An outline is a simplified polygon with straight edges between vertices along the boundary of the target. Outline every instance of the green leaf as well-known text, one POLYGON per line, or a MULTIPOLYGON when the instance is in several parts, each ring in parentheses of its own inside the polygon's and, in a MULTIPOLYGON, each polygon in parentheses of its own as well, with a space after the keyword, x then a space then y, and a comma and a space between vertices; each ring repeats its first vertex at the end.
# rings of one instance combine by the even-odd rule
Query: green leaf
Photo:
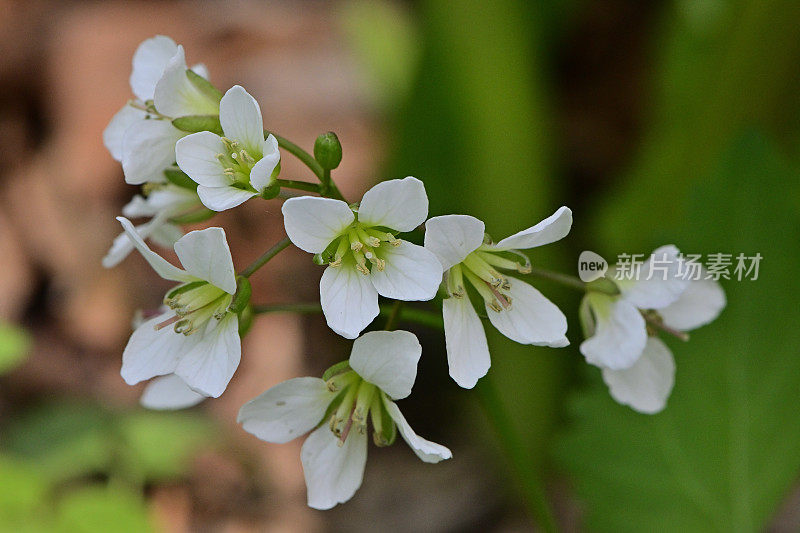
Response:
POLYGON ((121 438, 125 445, 119 452, 118 459, 125 470, 135 476, 157 481, 174 479, 184 473, 192 456, 200 448, 214 443, 212 427, 208 421, 192 413, 184 413, 145 411, 133 414, 120 420, 118 428, 121 438))
POLYGON ((0 374, 6 373, 20 364, 25 360, 30 344, 30 339, 26 333, 21 329, 12 325, 0 322, 0 374))
POLYGON ((57 481, 91 472, 106 471, 111 461, 114 447, 109 435, 112 430, 112 418, 110 414, 95 406, 88 404, 60 403, 62 404, 50 404, 36 408, 20 416, 4 430, 4 441, 8 450, 16 455, 35 462, 50 478, 57 481))
POLYGON ((87 487, 69 492, 59 503, 57 510, 57 531, 67 533, 105 533, 111 531, 118 533, 137 533, 153 531, 143 499, 135 493, 121 488, 111 487, 87 487))
POLYGON ((758 281, 732 279, 724 284, 729 303, 717 321, 694 332, 689 343, 670 342, 677 364, 676 384, 666 410, 655 416, 640 415, 613 402, 594 368, 592 390, 577 397, 571 408, 572 426, 558 447, 557 456, 572 475, 580 495, 586 500, 588 526, 596 531, 763 531, 800 471, 800 386, 797 381, 800 374, 800 307, 786 293, 797 288, 796 268, 800 259, 800 235, 797 212, 790 203, 793 172, 764 138, 750 134, 731 147, 714 177, 695 189, 683 230, 675 232, 675 241, 685 253, 763 254, 758 281))

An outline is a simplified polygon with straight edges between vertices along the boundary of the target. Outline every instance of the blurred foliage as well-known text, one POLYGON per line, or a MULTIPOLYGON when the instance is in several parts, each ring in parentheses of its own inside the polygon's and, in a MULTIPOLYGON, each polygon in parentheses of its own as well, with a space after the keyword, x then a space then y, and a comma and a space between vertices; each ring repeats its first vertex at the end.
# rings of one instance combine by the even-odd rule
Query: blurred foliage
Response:
POLYGON ((798 34, 800 3, 793 0, 681 0, 665 3, 660 29, 651 41, 654 65, 642 146, 618 188, 599 205, 599 223, 595 225, 601 242, 617 250, 651 247, 668 237, 684 216, 687 198, 696 194, 695 185, 706 179, 726 148, 745 127, 758 127, 768 131, 796 135, 800 124, 796 96, 800 87, 797 66, 800 62, 800 41, 798 34), (650 228, 641 228, 644 221, 650 228))
POLYGON ((732 144, 713 177, 697 189, 689 202, 685 224, 673 232, 673 239, 688 253, 761 253, 763 257, 758 280, 725 282, 729 305, 717 321, 695 332, 688 344, 673 343, 677 366, 676 386, 665 412, 654 416, 641 415, 614 403, 598 378, 589 392, 576 396, 572 406, 573 423, 557 454, 570 471, 588 505, 589 525, 600 531, 643 531, 664 528, 679 531, 764 531, 800 470, 800 428, 796 407, 800 402, 800 360, 796 351, 800 343, 800 308, 786 297, 787 289, 797 286, 794 271, 800 259, 800 216, 791 208, 790 199, 794 170, 762 136, 750 134, 732 144))
POLYGON ((0 374, 8 372, 23 362, 27 354, 30 344, 30 340, 27 334, 21 329, 12 325, 0 322, 0 374))
POLYGON ((215 442, 210 422, 195 413, 174 413, 143 411, 115 412, 93 404, 65 402, 47 404, 23 413, 4 428, 0 450, 0 524, 22 531, 106 532, 112 523, 114 531, 150 531, 149 518, 142 492, 145 484, 173 481, 181 477, 188 469, 190 460, 198 450, 215 442))

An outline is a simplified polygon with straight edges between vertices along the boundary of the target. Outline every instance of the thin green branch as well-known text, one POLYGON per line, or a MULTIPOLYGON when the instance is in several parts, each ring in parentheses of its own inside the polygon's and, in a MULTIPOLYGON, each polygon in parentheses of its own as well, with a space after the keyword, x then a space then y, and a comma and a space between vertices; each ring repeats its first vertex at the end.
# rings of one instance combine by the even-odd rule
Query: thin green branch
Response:
POLYGON ((239 274, 247 279, 255 272, 263 266, 275 256, 283 250, 287 248, 291 243, 290 238, 285 237, 264 253, 243 271, 239 274))
POLYGON ((293 180, 277 179, 276 182, 278 184, 283 188, 287 188, 306 191, 312 192, 321 193, 321 187, 319 184, 306 182, 297 180, 293 180))
POLYGON ((520 484, 531 511, 542 530, 549 533, 554 533, 558 531, 558 527, 550 507, 538 473, 534 467, 534 463, 516 428, 495 386, 491 375, 487 375, 482 379, 477 387, 478 397, 485 411, 510 459, 512 468, 520 484))
POLYGON ((283 137, 272 132, 272 134, 278 142, 278 146, 286 150, 296 157, 308 167, 320 180, 324 180, 324 172, 321 166, 312 155, 294 143, 283 137))
POLYGON ((573 276, 538 268, 531 268, 530 275, 550 280, 563 285, 583 291, 587 291, 587 284, 578 278, 573 276))

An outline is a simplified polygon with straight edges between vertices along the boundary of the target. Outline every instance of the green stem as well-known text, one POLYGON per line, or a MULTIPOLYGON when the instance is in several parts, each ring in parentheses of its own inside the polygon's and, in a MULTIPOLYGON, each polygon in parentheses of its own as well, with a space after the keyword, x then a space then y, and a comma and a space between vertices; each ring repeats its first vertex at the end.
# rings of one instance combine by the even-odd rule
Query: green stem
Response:
MULTIPOLYGON (((319 187, 311 192, 317 192, 324 196, 346 201, 336 185, 331 179, 330 171, 323 169, 312 155, 294 143, 283 137, 272 132, 277 141, 279 146, 289 152, 296 157, 310 169, 317 177, 322 185, 321 190, 319 187)), ((301 189, 305 191, 310 189, 301 189)))
POLYGON ((553 533, 559 530, 537 472, 534 467, 534 463, 510 417, 495 386, 491 375, 487 375, 480 382, 477 388, 479 398, 483 407, 510 459, 513 470, 520 484, 529 507, 542 530, 549 533, 553 533))
POLYGON ((278 242, 263 254, 244 270, 239 274, 244 277, 248 278, 280 252, 289 246, 291 243, 290 238, 286 237, 278 242))
POLYGON ((283 188, 287 188, 300 190, 312 192, 321 193, 322 187, 318 184, 295 180, 276 179, 275 182, 279 184, 283 188))
POLYGON ((321 166, 313 156, 294 143, 283 137, 272 132, 272 134, 278 142, 278 146, 286 150, 296 157, 308 167, 320 180, 324 180, 324 172, 321 166))
POLYGON ((392 306, 384 327, 384 330, 391 331, 395 329, 400 317, 402 313, 403 305, 403 301, 397 299, 392 306))
POLYGON ((532 268, 529 274, 541 278, 550 280, 563 285, 583 291, 587 291, 587 284, 578 278, 570 275, 560 273, 538 268, 532 268))
MULTIPOLYGON (((395 322, 405 322, 412 323, 434 329, 443 330, 443 321, 440 313, 410 308, 403 308, 395 322)), ((321 305, 316 303, 298 303, 296 304, 276 304, 254 305, 252 308, 254 314, 263 314, 275 312, 291 312, 301 314, 314 314, 322 312, 321 305)), ((390 318, 394 310, 394 306, 385 304, 380 307, 379 316, 390 318)))

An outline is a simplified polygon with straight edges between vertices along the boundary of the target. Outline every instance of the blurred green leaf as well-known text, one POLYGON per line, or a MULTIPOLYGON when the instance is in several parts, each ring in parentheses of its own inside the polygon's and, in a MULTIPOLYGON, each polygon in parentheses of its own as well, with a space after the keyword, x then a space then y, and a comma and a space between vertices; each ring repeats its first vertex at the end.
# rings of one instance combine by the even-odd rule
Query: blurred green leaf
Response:
POLYGON ((49 484, 47 480, 38 469, 26 463, 4 455, 0 455, 0 526, 12 528, 16 531, 44 531, 44 524, 35 524, 36 511, 42 504, 49 489, 49 484))
POLYGON ((0 374, 6 373, 14 368, 22 362, 26 358, 30 343, 30 339, 26 333, 20 328, 6 323, 0 322, 0 374))
POLYGON ((759 280, 725 282, 729 303, 719 320, 693 333, 689 344, 671 343, 677 362, 676 386, 665 412, 654 416, 641 415, 612 402, 595 369, 592 390, 577 397, 571 409, 572 424, 556 453, 571 474, 588 508, 587 521, 596 531, 763 531, 800 470, 800 418, 796 412, 800 401, 800 326, 800 308, 787 292, 797 290, 796 270, 800 257, 800 223, 792 205, 793 171, 761 136, 748 135, 731 147, 714 178, 696 188, 688 206, 685 226, 674 234, 676 243, 686 253, 726 252, 763 255, 759 280))
POLYGON ((156 481, 174 478, 185 472, 189 458, 201 447, 213 442, 211 423, 194 413, 137 411, 132 413, 115 413, 91 404, 58 403, 42 406, 23 415, 6 429, 4 439, 7 449, 18 456, 34 461, 54 482, 92 473, 105 473, 126 478, 133 482, 156 481))
POLYGON ((357 58, 363 65, 371 88, 378 102, 384 106, 394 105, 408 93, 419 56, 419 37, 407 7, 396 2, 384 0, 352 0, 341 4, 339 18, 344 34, 357 58))
POLYGON ((682 220, 687 197, 692 194, 694 185, 708 176, 726 149, 744 127, 758 127, 770 131, 797 131, 797 66, 800 61, 800 2, 793 0, 680 0, 664 3, 663 27, 654 34, 652 48, 657 51, 651 94, 646 97, 650 105, 641 148, 624 180, 601 207, 599 221, 594 230, 604 243, 613 243, 618 251, 625 247, 645 247, 653 244, 654 231, 641 231, 641 221, 649 221, 658 234, 665 235, 682 220))
POLYGON ((4 430, 3 438, 7 451, 33 461, 52 479, 61 480, 87 473, 105 471, 111 462, 114 447, 112 419, 109 413, 91 404, 55 403, 38 407, 22 415, 4 430))
POLYGON ((141 497, 134 493, 120 488, 99 486, 97 487, 87 487, 73 491, 64 496, 57 506, 57 531, 67 533, 106 533, 110 531, 117 533, 140 533, 154 530, 149 521, 146 507, 141 497))
POLYGON ((119 430, 125 446, 121 456, 125 468, 151 480, 157 481, 175 478, 184 473, 192 456, 200 447, 207 446, 214 440, 211 426, 208 421, 189 413, 171 413, 148 411, 137 413, 120 420, 119 430))

